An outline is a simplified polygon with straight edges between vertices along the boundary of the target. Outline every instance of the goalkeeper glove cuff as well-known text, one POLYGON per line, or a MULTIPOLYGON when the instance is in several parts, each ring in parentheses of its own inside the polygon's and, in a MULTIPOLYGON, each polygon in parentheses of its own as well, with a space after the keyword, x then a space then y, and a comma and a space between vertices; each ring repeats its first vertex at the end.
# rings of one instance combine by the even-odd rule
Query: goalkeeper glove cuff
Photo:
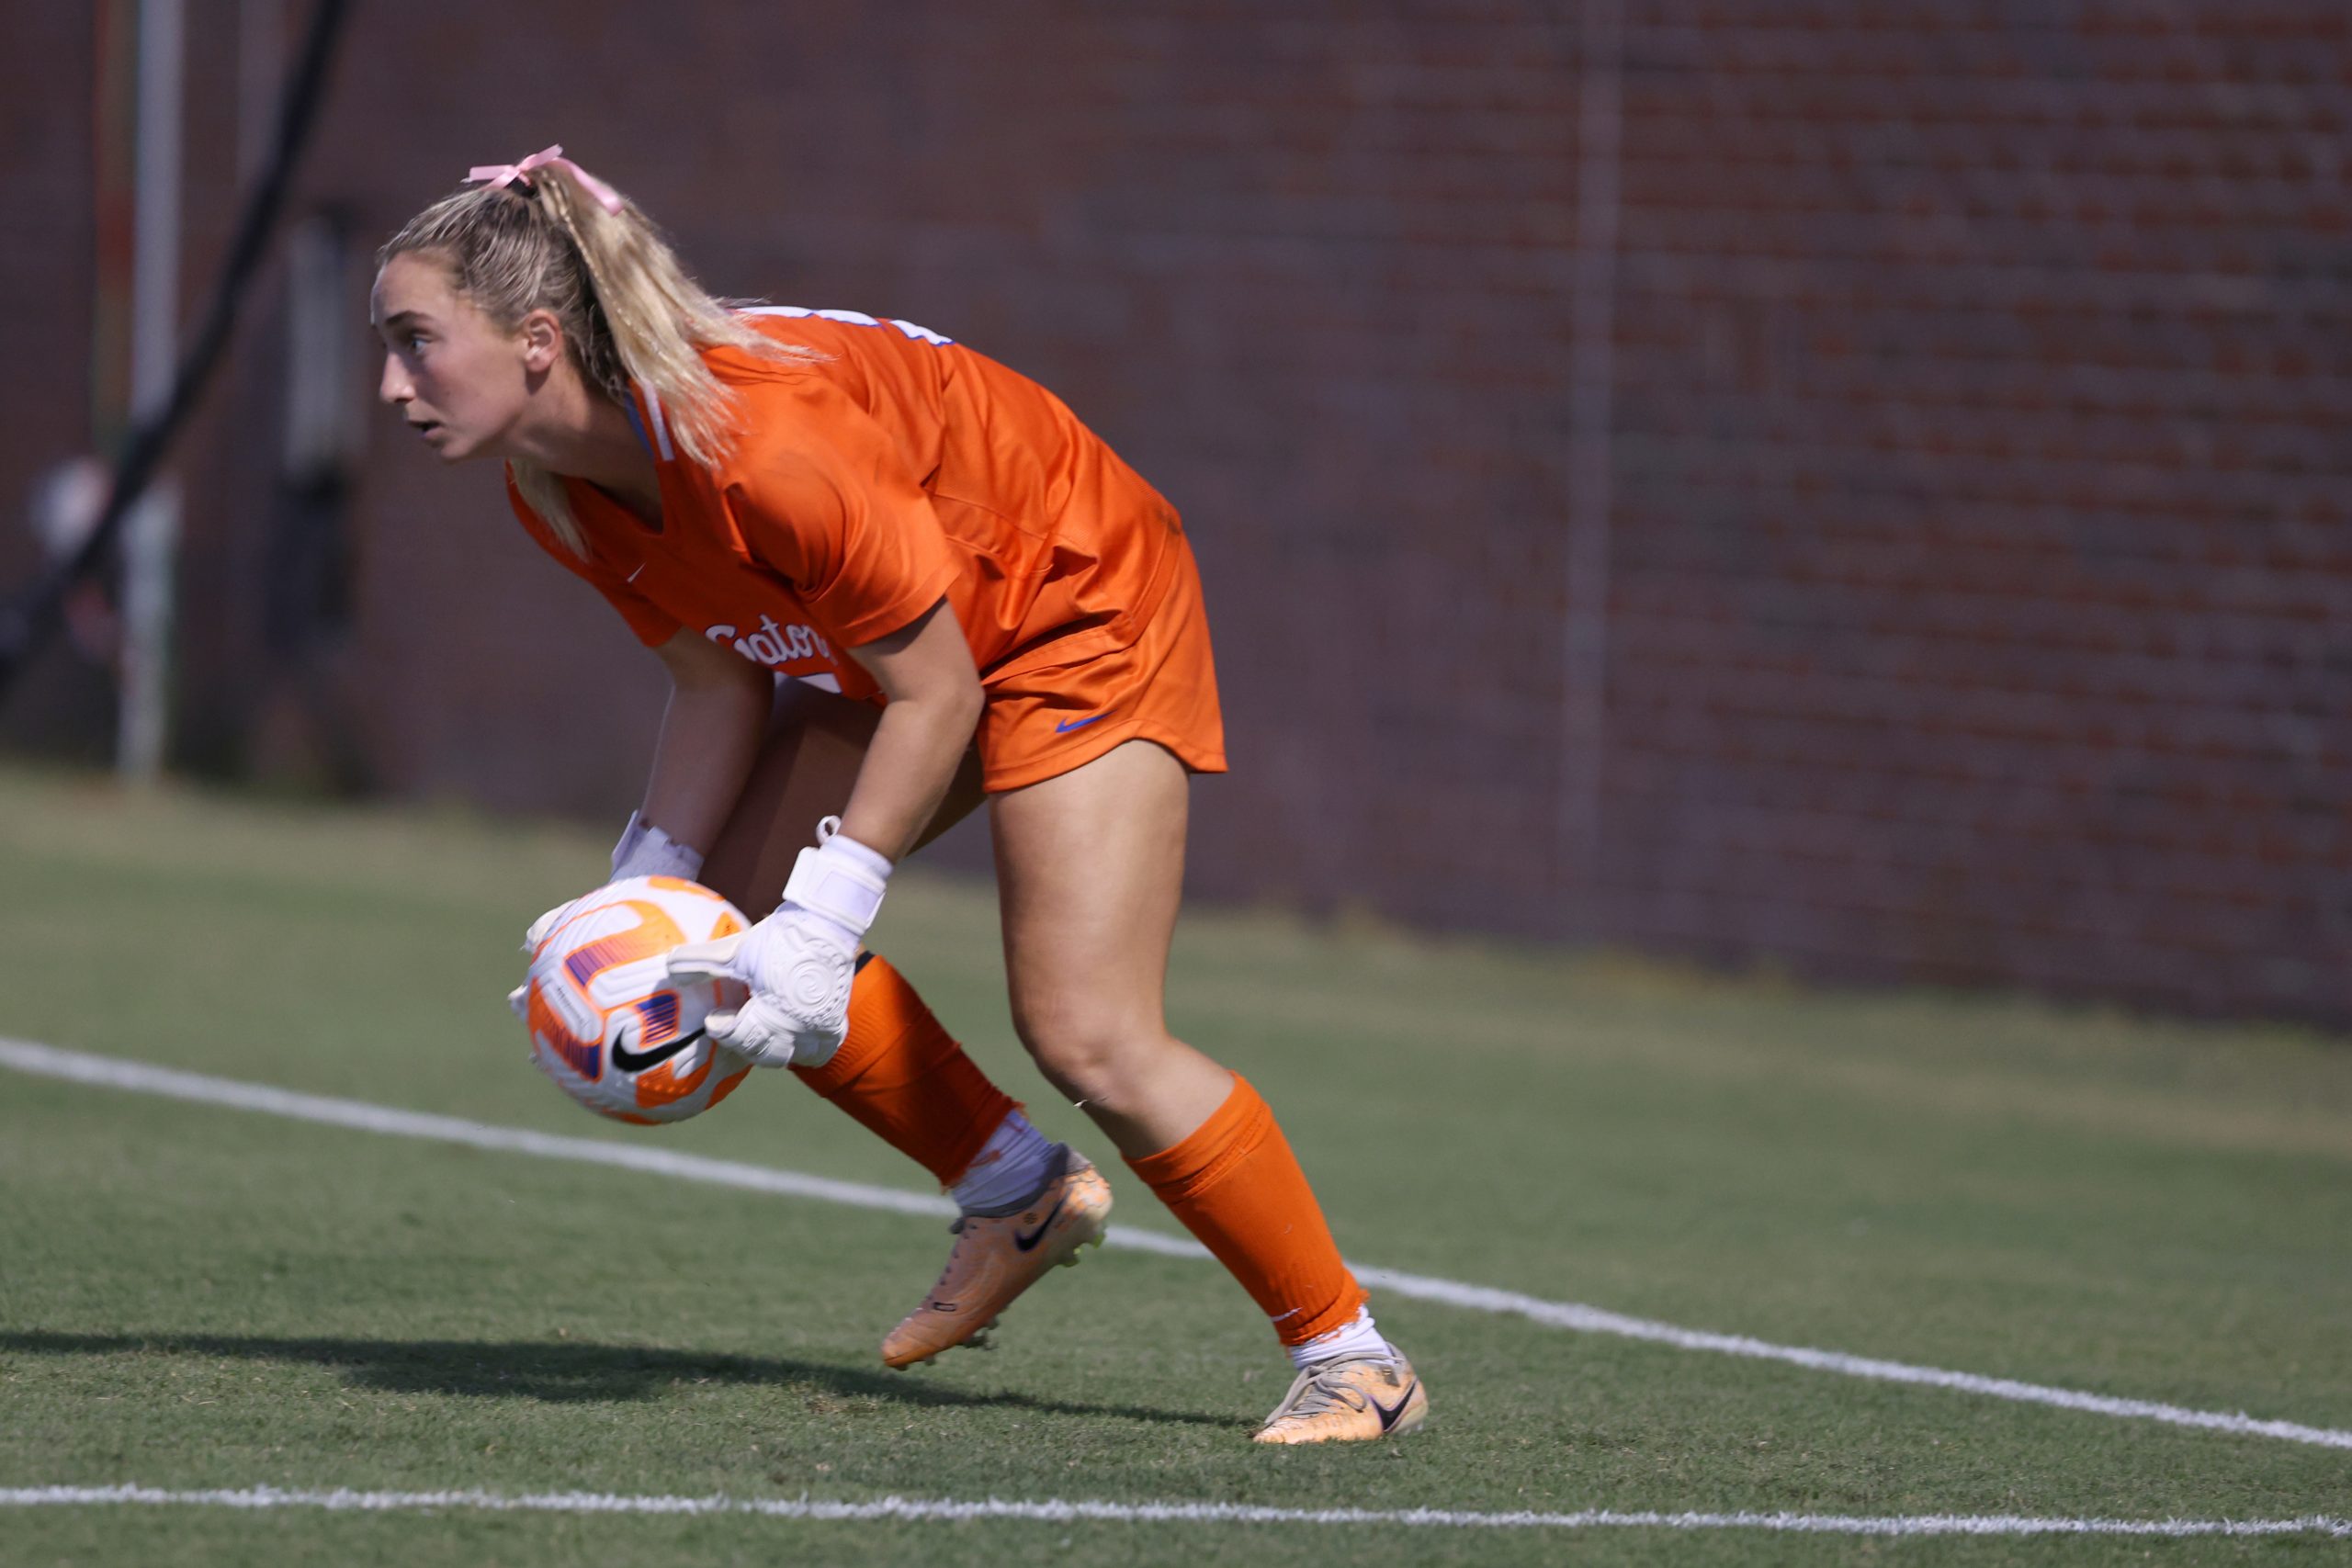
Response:
POLYGON ((829 817, 820 821, 818 847, 801 850, 783 894, 784 905, 820 918, 838 929, 852 954, 856 952, 877 913, 893 865, 888 858, 840 832, 839 818, 829 817))
POLYGON ((612 881, 644 875, 670 875, 692 882, 701 872, 705 857, 701 852, 671 838, 662 829, 644 822, 639 813, 633 813, 623 835, 611 854, 612 881))

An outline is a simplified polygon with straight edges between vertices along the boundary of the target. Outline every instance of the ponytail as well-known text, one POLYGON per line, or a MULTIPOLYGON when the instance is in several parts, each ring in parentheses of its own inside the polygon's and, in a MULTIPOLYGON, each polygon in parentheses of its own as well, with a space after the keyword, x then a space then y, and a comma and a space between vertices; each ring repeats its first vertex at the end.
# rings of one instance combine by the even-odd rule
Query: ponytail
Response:
MULTIPOLYGON (((736 433, 732 393, 703 363, 701 349, 726 345, 771 361, 821 358, 815 351, 777 343, 744 321, 690 277, 659 229, 628 200, 549 151, 510 168, 475 171, 475 178, 504 177, 452 192, 413 219, 378 253, 379 267, 401 254, 431 252, 447 259, 457 288, 503 330, 512 331, 532 311, 545 309, 558 317, 574 366, 588 385, 626 407, 632 380, 658 398, 676 447, 698 465, 712 466, 724 457, 736 433)), ((585 541, 569 508, 561 479, 535 462, 513 459, 508 466, 519 494, 574 554, 586 558, 585 541)))

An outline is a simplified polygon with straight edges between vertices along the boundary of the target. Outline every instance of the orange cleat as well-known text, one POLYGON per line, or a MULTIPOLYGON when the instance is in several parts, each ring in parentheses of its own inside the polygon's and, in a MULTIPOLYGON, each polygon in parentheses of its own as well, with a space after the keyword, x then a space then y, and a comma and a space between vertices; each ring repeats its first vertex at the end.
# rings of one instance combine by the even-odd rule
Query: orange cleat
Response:
POLYGON ((1408 1361, 1399 1353, 1391 1359, 1372 1357, 1345 1359, 1309 1367, 1298 1375, 1282 1401, 1253 1435, 1253 1441, 1283 1445, 1339 1441, 1356 1441, 1404 1435, 1420 1427, 1427 1417, 1427 1394, 1408 1361))
POLYGON ((925 1301, 888 1336, 882 1345, 883 1360, 892 1368, 907 1368, 962 1344, 986 1348, 986 1335, 1004 1310, 1050 1268, 1076 1266, 1081 1247, 1101 1246, 1113 1200, 1108 1184, 1088 1159, 1065 1146, 1062 1168, 1018 1212, 999 1215, 963 1214, 949 1227, 957 1239, 944 1269, 925 1301))

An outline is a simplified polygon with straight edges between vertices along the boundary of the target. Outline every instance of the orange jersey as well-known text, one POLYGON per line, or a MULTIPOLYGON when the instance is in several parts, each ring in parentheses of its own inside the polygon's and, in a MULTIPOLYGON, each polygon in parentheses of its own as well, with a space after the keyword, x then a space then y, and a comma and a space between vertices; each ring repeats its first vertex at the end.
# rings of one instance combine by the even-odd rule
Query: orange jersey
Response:
POLYGON ((920 326, 849 312, 762 308, 747 312, 770 337, 819 351, 824 359, 775 362, 727 348, 706 351, 706 364, 735 395, 739 436, 729 456, 708 469, 675 452, 659 403, 640 393, 635 413, 658 468, 664 522, 655 531, 593 485, 569 479, 566 493, 591 554, 576 557, 509 488, 516 516, 548 552, 599 589, 647 645, 662 644, 684 626, 771 669, 870 700, 876 684, 844 651, 901 629, 944 596, 953 605, 986 687, 1133 645, 1188 557, 1176 511, 1044 387, 920 326))

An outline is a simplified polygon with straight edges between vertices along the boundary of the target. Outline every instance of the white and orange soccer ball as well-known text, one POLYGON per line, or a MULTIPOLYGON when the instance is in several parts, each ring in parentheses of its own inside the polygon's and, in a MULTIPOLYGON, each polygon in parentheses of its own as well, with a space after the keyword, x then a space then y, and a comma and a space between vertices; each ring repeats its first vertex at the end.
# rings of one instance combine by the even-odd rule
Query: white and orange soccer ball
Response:
POLYGON ((682 1121, 710 1108, 734 1090, 751 1067, 747 1060, 711 1043, 703 1027, 709 1011, 742 1006, 746 989, 734 980, 668 976, 663 957, 673 947, 744 931, 749 922, 729 901, 698 884, 670 876, 642 876, 616 881, 569 905, 532 953, 523 1010, 534 1061, 572 1098, 601 1114, 640 1125, 682 1121))

